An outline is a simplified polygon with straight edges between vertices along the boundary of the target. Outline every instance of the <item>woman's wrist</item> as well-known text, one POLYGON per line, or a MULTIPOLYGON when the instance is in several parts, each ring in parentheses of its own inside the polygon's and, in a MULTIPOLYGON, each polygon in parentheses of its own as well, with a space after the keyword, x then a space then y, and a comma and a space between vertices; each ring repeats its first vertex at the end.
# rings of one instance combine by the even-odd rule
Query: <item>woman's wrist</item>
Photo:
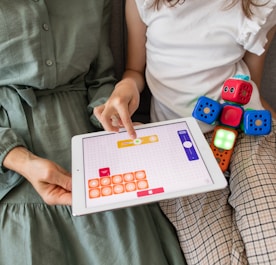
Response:
POLYGON ((12 170, 24 176, 27 172, 28 167, 28 162, 34 158, 35 157, 29 150, 22 146, 19 146, 14 148, 8 153, 3 161, 3 166, 8 169, 12 170))

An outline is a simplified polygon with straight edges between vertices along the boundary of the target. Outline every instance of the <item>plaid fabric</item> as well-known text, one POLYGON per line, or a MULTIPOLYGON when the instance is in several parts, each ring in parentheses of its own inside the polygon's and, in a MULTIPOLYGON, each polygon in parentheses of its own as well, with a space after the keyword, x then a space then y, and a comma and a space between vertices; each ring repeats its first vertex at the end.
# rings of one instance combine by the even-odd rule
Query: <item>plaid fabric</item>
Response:
MULTIPOLYGON (((176 228, 182 248, 188 264, 212 264, 237 264, 241 265, 250 264, 262 265, 276 264, 276 134, 276 125, 274 120, 272 132, 267 136, 251 136, 240 134, 230 163, 229 185, 226 189, 213 192, 169 200, 160 202, 161 208, 176 228)), ((210 142, 212 133, 205 135, 210 142)))

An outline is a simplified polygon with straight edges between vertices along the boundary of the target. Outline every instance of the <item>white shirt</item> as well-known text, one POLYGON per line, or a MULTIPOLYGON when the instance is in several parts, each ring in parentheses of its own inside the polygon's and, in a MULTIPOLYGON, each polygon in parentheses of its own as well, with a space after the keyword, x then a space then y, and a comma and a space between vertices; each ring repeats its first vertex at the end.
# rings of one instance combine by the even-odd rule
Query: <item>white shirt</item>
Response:
MULTIPOLYGON (((246 50, 259 55, 264 52, 264 46, 267 40, 266 34, 276 22, 276 0, 271 1, 263 7, 253 9, 254 15, 250 21, 243 13, 240 2, 231 8, 226 6, 229 1, 213 0, 204 1, 200 0, 187 0, 182 4, 178 4, 174 7, 162 6, 158 11, 151 7, 153 0, 135 0, 142 20, 147 26, 147 38, 146 47, 147 53, 146 76, 147 82, 153 95, 151 110, 152 121, 156 121, 191 116, 198 97, 204 95, 220 102, 222 86, 225 80, 237 74, 250 75, 247 67, 242 59, 246 50)), ((248 105, 244 106, 256 109, 262 109, 257 87, 253 84, 253 95, 248 105)), ((211 130, 210 126, 201 125, 204 132, 211 130)), ((264 0, 257 3, 268 2, 264 0)))

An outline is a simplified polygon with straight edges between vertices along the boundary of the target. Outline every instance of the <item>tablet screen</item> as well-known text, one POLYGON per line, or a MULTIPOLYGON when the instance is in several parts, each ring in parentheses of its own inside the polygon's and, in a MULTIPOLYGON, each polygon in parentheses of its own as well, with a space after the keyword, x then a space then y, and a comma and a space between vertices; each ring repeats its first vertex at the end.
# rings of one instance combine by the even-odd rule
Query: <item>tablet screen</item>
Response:
MULTIPOLYGON (((96 208, 101 210, 118 208, 124 206, 159 200, 163 198, 175 197, 187 194, 192 194, 196 188, 205 190, 214 185, 214 180, 206 164, 207 157, 203 158, 206 153, 205 147, 209 148, 207 142, 203 146, 204 151, 200 149, 187 122, 182 120, 182 121, 172 123, 153 125, 136 129, 137 135, 137 139, 133 140, 129 138, 127 132, 97 134, 93 134, 82 137, 83 167, 83 181, 85 196, 85 208, 96 208)), ((215 160, 210 150, 207 154, 215 160)))

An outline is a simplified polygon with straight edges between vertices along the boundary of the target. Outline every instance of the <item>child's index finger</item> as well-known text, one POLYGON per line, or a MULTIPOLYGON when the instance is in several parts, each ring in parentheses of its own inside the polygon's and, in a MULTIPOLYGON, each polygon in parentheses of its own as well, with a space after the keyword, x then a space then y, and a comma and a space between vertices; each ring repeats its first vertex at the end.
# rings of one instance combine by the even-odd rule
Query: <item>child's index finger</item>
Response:
POLYGON ((123 112, 119 114, 120 118, 120 121, 119 121, 123 127, 124 127, 128 134, 131 139, 136 139, 137 136, 131 119, 128 112, 127 113, 123 113, 123 112))

